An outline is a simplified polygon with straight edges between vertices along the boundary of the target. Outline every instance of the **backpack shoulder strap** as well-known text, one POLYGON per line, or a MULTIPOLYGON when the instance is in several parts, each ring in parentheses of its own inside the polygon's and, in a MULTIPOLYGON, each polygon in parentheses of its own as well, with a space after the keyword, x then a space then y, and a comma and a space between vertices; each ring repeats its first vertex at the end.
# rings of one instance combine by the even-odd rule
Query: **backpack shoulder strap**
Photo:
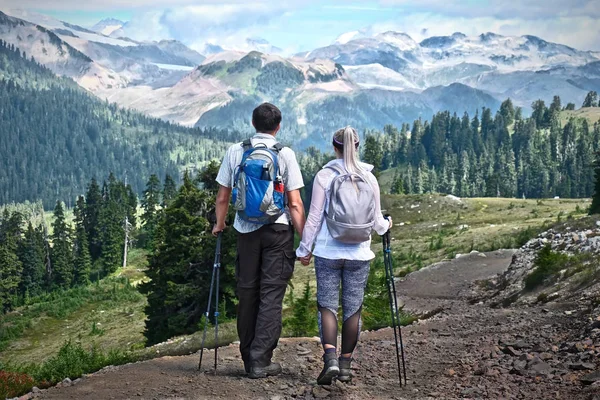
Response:
POLYGON ((247 139, 242 142, 242 146, 244 150, 247 150, 253 147, 252 144, 251 139, 247 139))

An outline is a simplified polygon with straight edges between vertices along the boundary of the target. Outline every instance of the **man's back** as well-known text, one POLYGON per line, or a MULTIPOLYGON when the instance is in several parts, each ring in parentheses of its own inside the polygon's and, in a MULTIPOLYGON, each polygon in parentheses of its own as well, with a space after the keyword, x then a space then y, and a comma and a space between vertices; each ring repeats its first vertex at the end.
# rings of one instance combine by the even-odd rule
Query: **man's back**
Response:
MULTIPOLYGON (((279 165, 280 171, 284 185, 286 191, 298 190, 304 186, 302 176, 294 151, 287 147, 283 147, 279 153, 279 165)), ((217 177, 216 181, 222 186, 230 188, 233 187, 236 170, 242 161, 244 150, 242 143, 238 143, 231 146, 227 151, 217 177)), ((278 142, 273 135, 261 133, 257 133, 251 140, 253 146, 261 144, 271 149, 278 142)), ((260 225, 245 221, 236 214, 236 218, 234 224, 234 228, 241 233, 246 233, 254 231, 260 228, 260 225)), ((281 224, 290 224, 289 210, 275 222, 281 224)))

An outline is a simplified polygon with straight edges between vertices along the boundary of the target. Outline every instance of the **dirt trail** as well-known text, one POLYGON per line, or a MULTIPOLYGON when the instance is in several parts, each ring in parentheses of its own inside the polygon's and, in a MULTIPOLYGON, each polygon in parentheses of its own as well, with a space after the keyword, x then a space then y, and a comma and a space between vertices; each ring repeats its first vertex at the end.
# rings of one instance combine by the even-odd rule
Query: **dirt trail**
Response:
MULTIPOLYGON (((50 399, 291 399, 335 398, 352 399, 447 399, 470 398, 499 399, 592 399, 595 394, 579 385, 574 375, 536 376, 514 374, 507 363, 512 362, 499 346, 499 342, 526 341, 543 352, 568 335, 569 318, 561 311, 531 308, 521 309, 493 309, 481 304, 470 304, 473 282, 487 278, 505 270, 511 262, 513 251, 499 251, 484 255, 472 254, 415 272, 396 286, 407 309, 419 312, 444 309, 433 317, 403 329, 409 384, 401 389, 398 385, 392 329, 364 333, 356 353, 356 377, 352 385, 335 384, 330 387, 317 387, 315 380, 321 366, 321 351, 317 339, 282 339, 274 358, 283 364, 284 372, 281 376, 255 381, 245 378, 236 345, 219 349, 219 365, 217 375, 197 371, 198 356, 168 357, 117 367, 111 367, 82 379, 75 385, 52 388, 39 394, 37 398, 50 399)), ((214 353, 210 350, 204 357, 210 367, 214 353)))

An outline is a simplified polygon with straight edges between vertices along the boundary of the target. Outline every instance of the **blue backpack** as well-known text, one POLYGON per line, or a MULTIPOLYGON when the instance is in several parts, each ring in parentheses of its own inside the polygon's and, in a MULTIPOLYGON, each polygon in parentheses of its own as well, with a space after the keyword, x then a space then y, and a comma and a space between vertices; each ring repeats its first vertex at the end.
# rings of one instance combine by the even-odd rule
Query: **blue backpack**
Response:
POLYGON ((236 167, 232 192, 232 205, 242 220, 257 224, 265 224, 274 223, 285 211, 285 192, 279 166, 278 156, 283 146, 277 142, 271 149, 263 144, 252 145, 251 140, 247 139, 242 144, 244 151, 240 165, 236 167))

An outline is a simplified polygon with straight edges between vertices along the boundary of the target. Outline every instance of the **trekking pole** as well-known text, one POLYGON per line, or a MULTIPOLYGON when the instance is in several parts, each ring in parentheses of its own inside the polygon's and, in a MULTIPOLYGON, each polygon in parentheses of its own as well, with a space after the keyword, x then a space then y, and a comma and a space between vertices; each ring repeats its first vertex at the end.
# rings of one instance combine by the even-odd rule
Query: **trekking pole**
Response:
POLYGON ((214 368, 214 372, 216 376, 217 370, 217 356, 219 344, 218 341, 218 331, 219 333, 218 324, 219 310, 218 306, 219 302, 219 298, 220 264, 221 264, 220 259, 221 255, 220 251, 221 233, 219 233, 216 255, 215 256, 216 281, 215 304, 215 311, 214 315, 215 323, 215 349, 214 368))
POLYGON ((402 386, 402 372, 404 376, 404 383, 407 384, 405 360, 401 328, 401 323, 398 310, 398 303, 393 272, 393 267, 391 254, 390 237, 389 229, 382 237, 384 254, 384 265, 386 273, 386 278, 388 293, 390 301, 390 306, 396 349, 398 373, 400 386, 402 386), (402 360, 402 369, 400 366, 400 352, 402 360), (398 332, 395 330, 397 326, 398 332))
MULTIPOLYGON (((205 313, 205 318, 203 336, 201 344, 201 349, 198 369, 201 369, 204 347, 206 336, 213 292, 213 289, 216 276, 217 284, 217 288, 215 296, 216 298, 215 321, 216 325, 215 334, 215 345, 218 345, 218 305, 219 283, 220 260, 221 254, 221 244, 222 232, 219 232, 217 237, 215 257, 211 279, 207 309, 205 313)), ((215 348, 215 373, 216 375, 217 361, 217 348, 215 348)))

